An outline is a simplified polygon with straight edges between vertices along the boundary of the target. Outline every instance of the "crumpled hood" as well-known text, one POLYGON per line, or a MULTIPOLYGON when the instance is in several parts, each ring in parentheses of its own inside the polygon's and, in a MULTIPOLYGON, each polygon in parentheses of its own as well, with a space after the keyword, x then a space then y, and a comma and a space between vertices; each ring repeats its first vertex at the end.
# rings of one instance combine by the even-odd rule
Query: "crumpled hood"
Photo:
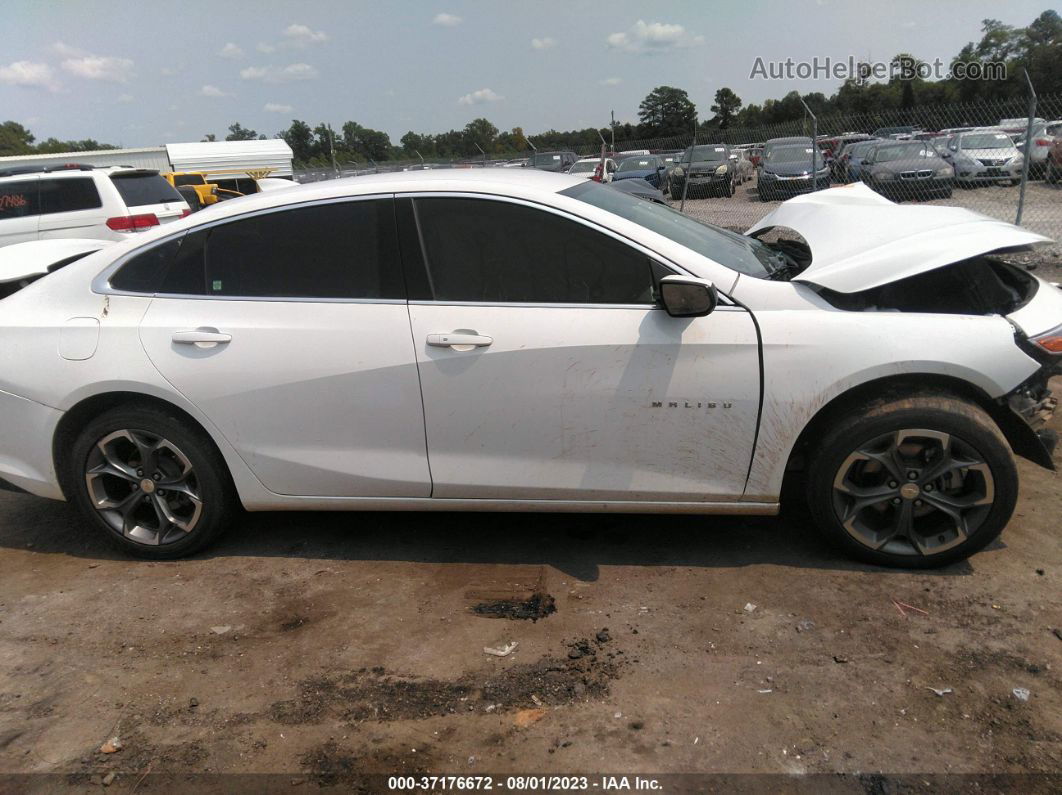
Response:
POLYGON ((798 196, 783 203, 747 231, 750 236, 773 227, 789 228, 801 235, 810 247, 812 263, 791 281, 812 284, 842 293, 851 293, 870 289, 990 252, 1052 241, 1048 238, 1017 226, 958 207, 895 204, 861 183, 798 196))

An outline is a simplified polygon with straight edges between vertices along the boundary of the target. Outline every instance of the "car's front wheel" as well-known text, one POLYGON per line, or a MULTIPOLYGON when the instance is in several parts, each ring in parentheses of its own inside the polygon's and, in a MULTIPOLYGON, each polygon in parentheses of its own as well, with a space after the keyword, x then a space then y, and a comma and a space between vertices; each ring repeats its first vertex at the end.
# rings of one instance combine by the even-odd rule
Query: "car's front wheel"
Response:
POLYGON ((236 503, 233 485, 219 452, 204 433, 173 413, 154 407, 128 405, 111 409, 88 423, 76 439, 64 464, 64 483, 68 496, 88 521, 101 530, 112 543, 128 553, 152 559, 169 559, 191 554, 214 540, 232 520, 236 503))
POLYGON ((1016 467, 1007 443, 993 420, 978 406, 956 398, 940 396, 920 396, 866 404, 841 417, 836 416, 812 455, 808 481, 808 503, 817 524, 830 538, 852 556, 873 564, 914 568, 938 567, 966 558, 997 538, 1013 514, 1018 491, 1016 467))

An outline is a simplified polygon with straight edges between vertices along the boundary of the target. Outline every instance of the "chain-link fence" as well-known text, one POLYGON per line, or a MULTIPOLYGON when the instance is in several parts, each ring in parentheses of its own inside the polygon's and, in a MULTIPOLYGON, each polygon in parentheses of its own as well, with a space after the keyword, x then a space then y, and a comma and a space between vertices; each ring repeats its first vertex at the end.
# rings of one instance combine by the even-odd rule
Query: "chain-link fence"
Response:
MULTIPOLYGON (((720 226, 744 230, 764 215, 779 201, 802 192, 861 181, 893 201, 959 206, 1024 226, 1062 243, 1062 95, 1030 96, 1005 100, 819 116, 760 126, 697 132, 694 162, 685 164, 694 136, 616 141, 609 156, 618 158, 626 152, 647 152, 664 160, 660 186, 670 203, 680 206, 680 186, 686 171, 707 174, 726 164, 728 178, 710 185, 691 179, 683 210, 720 226)), ((319 167, 295 172, 300 182, 387 171, 514 166, 533 152, 511 157, 338 163, 334 168, 319 167)), ((573 147, 582 156, 599 156, 601 147, 573 147)))

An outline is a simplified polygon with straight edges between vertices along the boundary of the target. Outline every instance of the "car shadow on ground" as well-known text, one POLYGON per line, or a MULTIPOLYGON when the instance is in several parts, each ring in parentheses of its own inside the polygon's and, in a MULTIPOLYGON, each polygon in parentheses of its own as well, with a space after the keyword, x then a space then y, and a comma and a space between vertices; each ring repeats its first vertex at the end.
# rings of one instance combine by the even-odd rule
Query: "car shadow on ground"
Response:
MULTIPOLYGON (((581 581, 596 581, 601 566, 734 567, 769 565, 841 571, 899 572, 847 560, 822 538, 805 514, 796 511, 781 517, 750 517, 598 514, 406 512, 244 513, 223 537, 192 559, 263 557, 365 561, 400 561, 437 564, 518 564, 549 565, 581 581)), ((113 549, 95 528, 87 526, 69 505, 22 495, 4 494, 0 496, 0 547, 92 559, 134 560, 113 549)), ((930 573, 945 576, 967 575, 974 569, 963 562, 930 573)))

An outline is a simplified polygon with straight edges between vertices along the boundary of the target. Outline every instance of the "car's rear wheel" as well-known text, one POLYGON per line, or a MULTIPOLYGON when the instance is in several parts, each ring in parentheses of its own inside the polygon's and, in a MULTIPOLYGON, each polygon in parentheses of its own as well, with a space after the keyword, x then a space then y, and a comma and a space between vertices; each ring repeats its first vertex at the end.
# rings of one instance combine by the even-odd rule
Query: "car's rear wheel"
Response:
POLYGON ((1018 492, 1017 472, 1009 446, 994 422, 981 408, 956 398, 922 396, 869 404, 835 419, 813 456, 808 479, 808 504, 817 524, 832 540, 852 556, 879 565, 915 568, 938 567, 966 558, 996 539, 1012 516, 1018 492))
POLYGON ((104 532, 106 538, 126 552, 145 558, 168 559, 188 555, 206 546, 224 530, 234 515, 236 502, 233 485, 220 455, 206 434, 171 413, 154 407, 120 406, 92 420, 73 443, 70 456, 66 460, 64 478, 67 494, 87 520, 104 532))

